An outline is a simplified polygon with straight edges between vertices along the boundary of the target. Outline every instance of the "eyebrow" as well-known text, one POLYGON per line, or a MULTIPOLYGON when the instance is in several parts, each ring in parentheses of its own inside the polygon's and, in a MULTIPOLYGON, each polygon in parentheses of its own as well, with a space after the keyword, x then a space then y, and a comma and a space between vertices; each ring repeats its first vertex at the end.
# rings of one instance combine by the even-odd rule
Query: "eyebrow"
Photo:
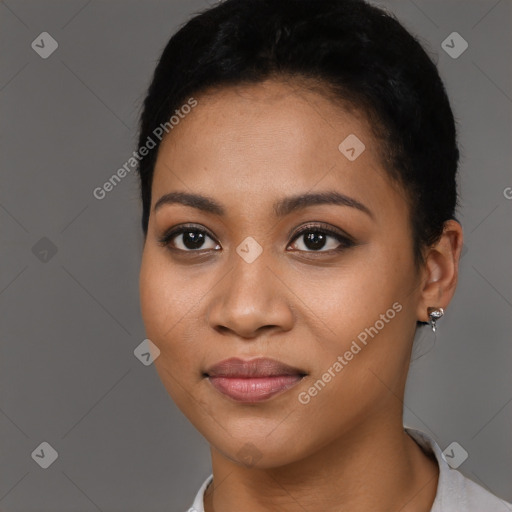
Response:
MULTIPOLYGON (((310 206, 328 204, 351 207, 359 210, 374 219, 374 215, 368 207, 355 199, 335 191, 325 191, 316 193, 305 193, 287 197, 280 200, 273 204, 273 208, 274 212, 277 217, 283 217, 293 212, 310 206)), ((172 204, 181 204, 195 208, 205 212, 220 216, 224 216, 226 211, 222 205, 210 197, 195 193, 181 192, 171 192, 164 195, 158 199, 154 206, 155 212, 165 205, 172 204)))

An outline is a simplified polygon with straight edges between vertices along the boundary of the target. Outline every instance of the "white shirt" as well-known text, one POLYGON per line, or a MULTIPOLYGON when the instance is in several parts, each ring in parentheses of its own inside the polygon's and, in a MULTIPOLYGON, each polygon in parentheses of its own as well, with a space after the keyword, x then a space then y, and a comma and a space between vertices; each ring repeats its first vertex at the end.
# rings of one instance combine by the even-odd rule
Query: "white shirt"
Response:
MULTIPOLYGON (((512 512, 512 504, 497 497, 456 470, 450 467, 445 456, 435 441, 425 433, 415 429, 405 427, 406 432, 428 453, 434 453, 439 467, 439 475, 437 491, 433 505, 430 512, 512 512)), ((213 475, 210 475, 201 486, 188 512, 204 512, 204 492, 213 479, 213 475)))

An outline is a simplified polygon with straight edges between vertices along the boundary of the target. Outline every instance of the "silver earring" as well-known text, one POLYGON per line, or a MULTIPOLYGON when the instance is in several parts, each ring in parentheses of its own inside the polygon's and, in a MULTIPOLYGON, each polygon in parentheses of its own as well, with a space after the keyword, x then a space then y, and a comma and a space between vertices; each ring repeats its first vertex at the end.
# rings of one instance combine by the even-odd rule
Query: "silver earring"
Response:
POLYGON ((429 323, 431 327, 433 332, 435 333, 436 329, 436 321, 444 315, 444 309, 440 307, 429 307, 428 306, 427 311, 429 318, 429 323))

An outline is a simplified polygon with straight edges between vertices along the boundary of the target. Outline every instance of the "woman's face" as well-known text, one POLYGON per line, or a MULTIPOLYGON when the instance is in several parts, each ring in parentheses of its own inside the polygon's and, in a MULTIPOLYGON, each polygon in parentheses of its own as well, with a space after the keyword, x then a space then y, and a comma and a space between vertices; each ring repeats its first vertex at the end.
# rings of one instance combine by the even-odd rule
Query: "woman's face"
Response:
POLYGON ((262 84, 233 88, 197 97, 198 104, 168 133, 159 150, 152 187, 152 204, 140 275, 141 308, 148 338, 161 350, 154 363, 165 387, 181 410, 217 451, 229 459, 261 467, 276 467, 299 460, 352 433, 401 421, 403 392, 417 317, 420 276, 414 265, 409 211, 402 191, 387 176, 380 161, 377 144, 364 117, 347 113, 318 94, 270 80, 262 84), (265 363, 253 369, 234 363, 212 370, 213 365, 234 357, 245 361, 269 357, 293 368, 289 372, 265 363), (167 237, 167 247, 158 241, 172 229, 185 224, 187 231, 167 237), (205 197, 193 205, 188 196, 166 196, 176 193, 205 197))

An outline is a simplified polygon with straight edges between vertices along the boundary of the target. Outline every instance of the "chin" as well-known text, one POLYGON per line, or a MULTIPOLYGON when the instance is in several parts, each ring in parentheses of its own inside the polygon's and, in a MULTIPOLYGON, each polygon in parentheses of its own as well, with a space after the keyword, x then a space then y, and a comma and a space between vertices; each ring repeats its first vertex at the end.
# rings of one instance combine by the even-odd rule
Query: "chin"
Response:
POLYGON ((210 428, 205 429, 197 428, 214 449, 231 461, 243 467, 259 469, 265 469, 281 467, 295 462, 306 456, 307 446, 297 442, 298 434, 282 424, 276 428, 279 422, 268 422, 262 429, 260 420, 257 427, 246 421, 241 424, 234 426, 226 422, 226 430, 218 426, 213 432, 210 428))

